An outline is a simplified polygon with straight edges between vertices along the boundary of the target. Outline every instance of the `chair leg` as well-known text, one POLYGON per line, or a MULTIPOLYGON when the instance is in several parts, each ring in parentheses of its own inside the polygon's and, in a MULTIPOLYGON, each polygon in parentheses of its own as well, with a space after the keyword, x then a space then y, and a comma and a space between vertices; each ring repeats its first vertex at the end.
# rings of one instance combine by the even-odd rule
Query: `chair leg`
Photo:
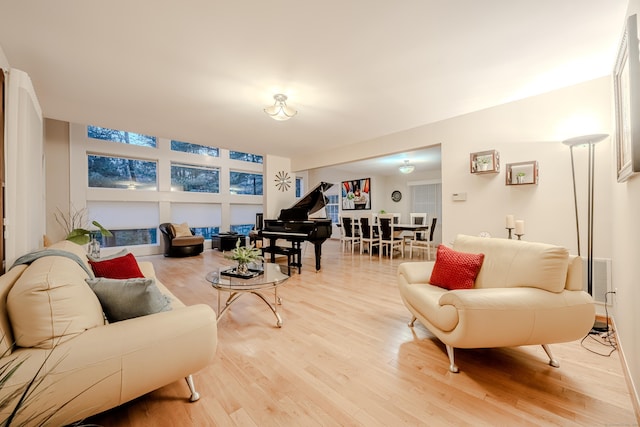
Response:
POLYGON ((192 375, 188 375, 185 379, 190 390, 191 394, 190 398, 190 402, 194 402, 200 399, 200 397, 199 393, 195 390, 195 386, 194 384, 192 375))
POLYGON ((549 358, 549 365, 556 368, 559 368, 559 363, 553 356, 550 348, 548 344, 542 344, 542 346, 544 350, 549 358))
POLYGON ((414 327, 415 321, 417 320, 416 316, 413 316, 411 320, 408 324, 409 327, 414 327))
POLYGON ((456 365, 454 359, 454 348, 451 346, 445 343, 447 352, 450 362, 449 370, 453 373, 458 373, 459 369, 456 365))

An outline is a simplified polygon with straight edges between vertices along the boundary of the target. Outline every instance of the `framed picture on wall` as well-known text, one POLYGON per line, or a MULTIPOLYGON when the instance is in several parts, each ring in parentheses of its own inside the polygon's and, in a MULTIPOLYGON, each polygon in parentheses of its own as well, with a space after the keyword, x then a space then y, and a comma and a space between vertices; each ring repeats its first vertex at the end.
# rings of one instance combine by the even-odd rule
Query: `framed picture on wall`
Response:
POLYGON ((618 182, 623 182, 636 173, 640 171, 640 123, 638 119, 640 112, 640 96, 638 92, 640 88, 640 62, 638 49, 637 26, 637 18, 635 14, 628 17, 625 30, 614 69, 615 123, 616 169, 618 182))
POLYGON ((367 210, 371 209, 371 185, 370 178, 366 178, 364 179, 360 179, 345 181, 343 181, 341 186, 342 206, 342 210, 367 210))

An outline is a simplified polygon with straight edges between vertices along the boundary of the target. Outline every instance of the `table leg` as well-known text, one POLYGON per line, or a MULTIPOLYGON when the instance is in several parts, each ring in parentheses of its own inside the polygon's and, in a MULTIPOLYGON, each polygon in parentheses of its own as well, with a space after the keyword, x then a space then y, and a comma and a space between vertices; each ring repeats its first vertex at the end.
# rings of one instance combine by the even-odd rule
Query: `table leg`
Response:
POLYGON ((269 303, 265 297, 264 297, 261 293, 253 291, 255 292, 250 292, 252 293, 260 298, 271 310, 275 316, 277 320, 276 325, 279 328, 281 328, 283 323, 280 315, 277 311, 276 306, 269 303))

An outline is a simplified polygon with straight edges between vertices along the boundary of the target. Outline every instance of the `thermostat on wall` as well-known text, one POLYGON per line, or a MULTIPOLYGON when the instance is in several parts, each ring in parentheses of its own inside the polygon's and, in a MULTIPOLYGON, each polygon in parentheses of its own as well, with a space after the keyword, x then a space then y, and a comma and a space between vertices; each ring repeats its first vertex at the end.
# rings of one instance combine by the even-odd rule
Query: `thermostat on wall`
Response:
POLYGON ((463 193, 453 193, 452 196, 452 200, 455 201, 466 201, 467 197, 467 193, 465 192, 463 193))

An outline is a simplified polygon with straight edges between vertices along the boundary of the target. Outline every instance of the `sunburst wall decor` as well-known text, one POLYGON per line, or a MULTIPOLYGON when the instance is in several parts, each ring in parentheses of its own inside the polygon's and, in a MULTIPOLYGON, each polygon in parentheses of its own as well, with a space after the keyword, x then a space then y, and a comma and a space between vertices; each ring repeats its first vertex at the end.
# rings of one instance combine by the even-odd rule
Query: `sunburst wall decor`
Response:
POLYGON ((291 179, 288 173, 284 171, 280 171, 275 175, 275 180, 276 186, 280 191, 285 192, 291 187, 291 179))

